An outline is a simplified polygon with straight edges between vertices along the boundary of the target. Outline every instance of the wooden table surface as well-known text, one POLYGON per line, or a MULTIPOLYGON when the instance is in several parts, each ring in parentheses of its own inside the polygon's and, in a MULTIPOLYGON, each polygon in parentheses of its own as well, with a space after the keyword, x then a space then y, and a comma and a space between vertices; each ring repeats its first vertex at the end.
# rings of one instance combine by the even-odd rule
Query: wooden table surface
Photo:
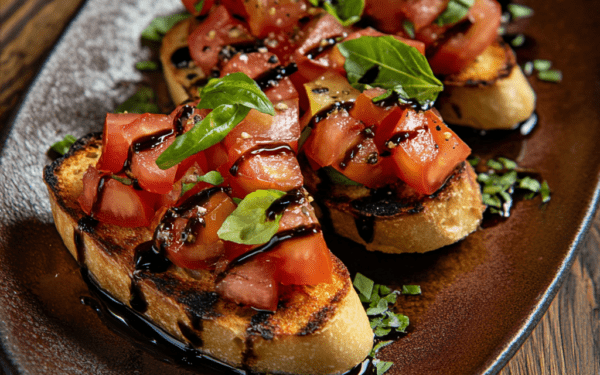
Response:
MULTIPOLYGON (((499 374, 503 375, 528 374, 580 374, 585 375, 600 374, 600 212, 595 218, 588 234, 562 287, 541 321, 520 349, 499 374)), ((17 108, 25 92, 67 24, 77 12, 84 0, 1 0, 0 10, 0 127, 6 126, 17 108)))

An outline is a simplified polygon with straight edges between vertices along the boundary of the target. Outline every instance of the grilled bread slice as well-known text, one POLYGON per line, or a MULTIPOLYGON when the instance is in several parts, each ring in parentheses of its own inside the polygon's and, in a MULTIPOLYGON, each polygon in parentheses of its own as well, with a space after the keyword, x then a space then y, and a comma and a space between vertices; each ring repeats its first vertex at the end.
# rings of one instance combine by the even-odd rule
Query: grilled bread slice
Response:
POLYGON ((451 124, 467 126, 483 130, 500 129, 512 129, 531 116, 535 108, 536 96, 529 83, 517 63, 515 55, 511 48, 505 43, 498 41, 491 45, 466 68, 461 72, 444 78, 444 90, 439 97, 436 105, 445 121, 451 124))
POLYGON ((152 238, 152 230, 148 228, 125 228, 100 222, 94 227, 85 226, 81 220, 85 215, 76 201, 82 191, 82 177, 89 165, 95 165, 102 151, 99 134, 91 134, 75 143, 68 154, 45 168, 44 179, 47 185, 56 226, 66 246, 82 267, 86 268, 101 288, 126 305, 131 306, 132 297, 142 298, 148 303, 143 315, 177 339, 194 347, 203 353, 232 366, 260 372, 304 374, 323 374, 344 373, 359 363, 368 355, 373 343, 373 334, 367 317, 350 280, 348 272, 338 259, 331 255, 334 265, 332 283, 313 286, 289 286, 283 293, 276 313, 259 312, 223 299, 215 291, 215 276, 208 272, 190 272, 172 265, 166 272, 156 273, 136 270, 134 252, 137 245, 152 238))
POLYGON ((416 192, 401 181, 397 183, 378 190, 372 190, 362 186, 331 184, 307 166, 304 171, 306 187, 315 197, 321 209, 330 216, 332 225, 336 233, 364 245, 367 250, 391 253, 424 253, 459 241, 479 227, 485 207, 482 203, 481 193, 473 168, 467 163, 461 163, 442 188, 434 194, 427 196, 416 192))

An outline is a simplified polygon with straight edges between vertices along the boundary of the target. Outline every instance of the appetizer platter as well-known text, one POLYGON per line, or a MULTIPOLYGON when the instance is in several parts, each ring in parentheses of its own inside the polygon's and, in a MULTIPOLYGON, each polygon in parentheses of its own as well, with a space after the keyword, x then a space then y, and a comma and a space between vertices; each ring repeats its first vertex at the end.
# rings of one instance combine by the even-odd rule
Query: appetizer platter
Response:
MULTIPOLYGON (((359 223, 349 232, 333 224, 336 232, 363 245, 324 231, 328 247, 348 268, 351 275, 364 274, 377 283, 397 290, 408 284, 419 284, 423 293, 419 295, 400 295, 395 301, 395 310, 410 317, 411 325, 386 347, 380 346, 375 363, 385 363, 390 373, 494 373, 500 369, 533 327, 552 297, 571 260, 596 204, 598 171, 592 140, 597 138, 598 128, 575 124, 569 129, 577 134, 577 139, 564 138, 553 117, 545 117, 553 111, 540 100, 538 106, 539 125, 532 133, 522 134, 517 130, 467 138, 477 155, 487 158, 504 157, 516 160, 528 173, 542 176, 552 188, 552 204, 541 204, 539 199, 516 202, 509 219, 484 221, 481 228, 460 242, 426 254, 387 254, 365 252, 373 240, 361 233, 359 223), (576 158, 569 158, 556 172, 557 148, 571 152, 577 144, 576 158), (581 191, 574 198, 565 186, 577 186, 581 191), (585 172, 583 176, 570 174, 574 171, 585 172), (566 227, 565 222, 580 223, 566 227), (589 184, 582 184, 579 179, 584 178, 589 184), (587 159, 593 162, 585 164, 580 160, 587 159)), ((31 143, 31 139, 56 139, 59 134, 98 131, 105 112, 109 112, 133 92, 142 77, 130 67, 147 56, 148 50, 139 46, 137 36, 154 16, 172 13, 182 7, 178 4, 161 2, 150 9, 144 5, 111 4, 112 25, 105 22, 107 5, 99 1, 84 8, 42 72, 26 101, 3 147, 3 164, 14 172, 19 165, 25 173, 14 173, 7 178, 6 197, 13 188, 17 204, 2 207, 9 219, 2 223, 7 236, 3 238, 3 266, 12 268, 2 273, 7 290, 33 292, 33 305, 25 305, 27 298, 20 299, 5 293, 4 315, 11 317, 5 330, 7 339, 3 344, 9 361, 24 371, 35 364, 23 356, 24 343, 45 342, 44 352, 48 357, 60 347, 64 357, 56 368, 50 359, 39 366, 47 373, 67 368, 108 373, 114 370, 150 373, 190 371, 190 359, 184 368, 163 363, 126 340, 149 341, 148 337, 135 337, 142 331, 134 329, 123 337, 114 335, 94 317, 96 313, 104 321, 109 321, 110 315, 118 315, 131 328, 136 324, 98 301, 103 291, 82 271, 80 276, 77 265, 68 257, 60 239, 54 231, 42 185, 31 181, 32 176, 39 176, 32 166, 41 164, 14 150, 49 147, 31 143), (31 313, 45 323, 32 325, 26 322, 36 340, 20 340, 14 331, 15 323, 32 315, 14 315, 19 308, 31 313), (11 270, 23 270, 24 262, 9 251, 9 244, 26 252, 33 261, 26 268, 44 270, 35 274, 21 273, 23 280, 15 279, 11 270), (97 36, 84 38, 70 35, 90 34, 77 29, 86 26, 98 27, 97 36), (42 122, 42 126, 31 128, 25 125, 42 122), (107 46, 102 38, 109 38, 114 45, 107 46), (82 361, 79 351, 86 352, 86 359, 82 361), (73 65, 67 70, 67 60, 73 65), (84 281, 92 288, 87 291, 84 281)), ((55 220, 67 246, 83 267, 85 258, 78 244, 93 241, 58 223, 73 220, 55 212, 55 220)), ((340 344, 346 337, 357 337, 366 315, 352 313, 336 325, 340 344)), ((239 167, 226 164, 233 190, 222 187, 216 194, 231 194, 232 198, 222 197, 220 202, 244 198, 249 183, 235 178, 239 167)), ((329 371, 298 366, 292 361, 278 367, 252 366, 253 360, 241 364, 231 363, 246 370, 304 372, 329 371)), ((258 310, 277 310, 276 301, 249 302, 226 286, 216 289, 234 303, 251 304, 258 310)), ((93 136, 81 141, 73 152, 95 162, 101 139, 93 136)), ((416 182, 414 187, 435 200, 445 175, 432 182, 416 182)), ((84 211, 108 222, 105 209, 86 199, 84 194, 79 200, 84 211)), ((316 220, 304 205, 311 197, 294 185, 295 201, 310 220, 316 220)), ((200 364, 192 363, 194 372, 209 373, 224 371, 209 360, 200 364)), ((176 362, 159 344, 151 337, 150 352, 168 362, 176 362)), ((350 344, 362 359, 370 348, 363 347, 365 335, 360 333, 361 339, 350 344)), ((323 157, 313 145, 307 165, 323 164, 323 157)), ((126 298, 134 308, 136 289, 133 278, 126 298)), ((167 118, 171 123, 190 111, 183 106, 167 118)), ((324 91, 308 81, 310 103, 320 100, 311 97, 310 92, 320 94, 324 91)), ((454 242, 474 230, 470 229, 449 242, 440 241, 426 251, 454 242)), ((330 258, 341 280, 348 277, 347 271, 337 266, 339 261, 330 258)), ((192 343, 195 336, 179 322, 180 333, 192 343)), ((109 227, 100 237, 111 239, 122 236, 109 227)), ((178 266, 189 268, 189 260, 169 257, 178 266)), ((278 97, 277 110, 284 112, 292 105, 281 106, 285 98, 278 97)), ((309 364, 315 353, 309 347, 306 359, 296 360, 309 364)), ((84 167, 75 169, 64 176, 85 174, 84 167)), ((446 188, 453 189, 454 184, 468 177, 454 177, 446 188)), ((317 133, 308 137, 308 151, 316 141, 317 133)), ((51 170, 46 168, 46 184, 52 185, 51 170)), ((317 197, 318 189, 307 182, 307 188, 317 197)), ((284 298, 279 305, 295 298, 282 291, 284 298)), ((136 159, 127 156, 131 170, 135 169, 136 159)), ((478 226, 482 208, 476 208, 475 221, 478 226)), ((75 214, 79 229, 83 229, 81 214, 75 214)), ((549 88, 548 83, 534 83, 534 88, 549 88)), ((392 127, 384 138, 386 144, 395 131, 392 127)), ((318 116, 324 105, 308 111, 318 116)), ((467 167, 464 162, 455 173, 459 176, 467 167)), ((455 135, 447 130, 443 133, 447 141, 455 135)), ((226 211, 234 210, 234 203, 225 203, 226 211)), ((265 338, 264 327, 257 326, 258 334, 265 338)), ((101 146, 108 150, 106 142, 107 126, 101 146)), ((152 214, 146 214, 143 225, 152 220, 152 214)), ((320 81, 335 82, 334 78, 320 77, 320 81)), ((169 87, 175 102, 179 102, 173 88, 169 87)), ((368 101, 383 92, 371 92, 368 101)), ((229 363, 227 355, 216 358, 229 363)), ((288 274, 290 279, 299 278, 298 274, 288 274)), ((351 359, 359 368, 361 360, 351 359)), ((136 117, 127 121, 147 121, 136 117)), ((121 171, 122 160, 114 173, 121 171)), ((464 156, 457 156, 456 161, 464 160, 464 156)), ((96 270, 94 277, 105 272, 96 270)), ((341 368, 332 367, 334 372, 340 372, 341 368)), ((478 203, 468 203, 472 207, 478 207, 478 203)), ((148 183, 139 177, 139 184, 148 183)), ((108 325, 115 331, 122 328, 108 325)), ((326 306, 328 312, 337 309, 326 306)), ((207 208, 212 209, 210 197, 207 208)), ((55 177, 60 181, 69 177, 55 177)))

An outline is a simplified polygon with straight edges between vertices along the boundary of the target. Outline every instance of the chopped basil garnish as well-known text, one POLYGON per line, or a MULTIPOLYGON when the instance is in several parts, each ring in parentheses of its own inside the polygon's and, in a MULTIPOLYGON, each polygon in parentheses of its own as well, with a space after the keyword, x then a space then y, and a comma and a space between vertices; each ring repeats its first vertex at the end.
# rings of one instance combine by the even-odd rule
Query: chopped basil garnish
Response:
POLYGON ((116 108, 115 112, 120 113, 128 112, 129 113, 159 113, 160 111, 158 107, 154 102, 156 98, 155 94, 151 88, 147 87, 141 87, 137 92, 116 108))
POLYGON ((523 45, 525 42, 525 37, 523 34, 519 34, 513 38, 510 42, 511 46, 516 48, 519 47, 523 46, 523 45))
POLYGON ((196 182, 184 183, 182 185, 182 190, 181 195, 185 194, 188 191, 194 187, 197 183, 201 182, 205 182, 215 186, 217 186, 223 183, 224 179, 221 174, 217 171, 211 171, 201 176, 196 176, 196 182))
POLYGON ((421 293, 421 289, 419 285, 403 285, 402 288, 402 294, 409 295, 420 295, 421 293))
POLYGON ((533 66, 536 70, 541 71, 545 71, 551 68, 552 64, 551 61, 547 60, 539 59, 535 59, 537 60, 533 60, 533 66))
POLYGON ((332 167, 328 166, 321 169, 324 171, 331 183, 339 185, 356 186, 363 186, 363 185, 350 179, 336 169, 332 167))
POLYGON ((373 86, 380 87, 396 93, 402 99, 408 101, 415 100, 422 106, 431 106, 443 88, 442 83, 435 77, 425 57, 415 48, 401 42, 391 36, 374 37, 370 36, 363 36, 356 39, 346 41, 338 45, 339 50, 346 59, 344 66, 350 83, 356 88, 363 89, 373 86))
POLYGON ((196 5, 195 3, 194 7, 197 12, 201 12, 204 5, 205 0, 203 0, 199 1, 196 5))
POLYGON ((361 302, 368 302, 372 294, 374 283, 372 280, 359 273, 357 273, 354 279, 353 284, 359 293, 359 297, 361 297, 361 302))
POLYGON ((512 3, 513 4, 508 4, 507 8, 513 19, 518 18, 522 18, 531 16, 533 14, 533 10, 530 8, 526 6, 512 3))
POLYGON ((330 14, 337 19, 338 22, 344 26, 349 26, 359 21, 365 6, 365 0, 327 0, 323 1, 315 0, 308 0, 315 7, 321 6, 330 14))
POLYGON ((266 212, 273 202, 285 195, 285 192, 274 190, 258 190, 249 194, 240 202, 238 206, 226 219, 217 233, 220 239, 247 245, 254 245, 263 244, 267 242, 277 233, 282 213, 278 214, 275 220, 267 220, 266 212))
POLYGON ((524 73, 526 76, 530 76, 533 73, 534 65, 533 63, 529 61, 524 64, 522 68, 524 73))
POLYGON ((114 175, 112 175, 111 178, 125 185, 129 186, 133 185, 134 181, 134 180, 131 179, 126 177, 122 177, 114 175))
MULTIPOLYGON (((482 198, 483 202, 493 214, 499 214, 504 217, 509 217, 513 202, 513 194, 518 191, 524 193, 523 199, 532 199, 535 195, 541 194, 543 204, 550 200, 550 190, 546 181, 541 182, 528 175, 520 177, 517 163, 507 158, 499 157, 497 160, 491 159, 487 161, 486 165, 492 169, 486 173, 479 173, 477 179, 481 186, 482 190, 482 198)), ((479 163, 471 165, 475 166, 479 163)))
POLYGON ((52 144, 51 149, 60 154, 61 155, 63 155, 67 153, 72 145, 76 142, 76 138, 74 136, 70 135, 66 135, 62 140, 52 144))
POLYGON ((383 361, 376 359, 372 361, 376 368, 376 375, 381 375, 388 371, 392 366, 394 362, 384 361, 383 361))
POLYGON ((152 61, 141 61, 135 64, 135 66, 137 70, 144 71, 151 71, 156 70, 158 69, 158 65, 156 62, 152 61))
POLYGON ((402 24, 403 28, 404 31, 409 38, 414 39, 415 37, 415 33, 414 24, 411 22, 407 20, 404 20, 402 24))
POLYGON ((456 23, 464 18, 467 14, 469 10, 472 6, 476 0, 450 0, 448 4, 446 9, 438 16, 434 22, 439 26, 442 26, 456 23))
POLYGON ((190 17, 190 13, 184 13, 182 14, 178 14, 165 16, 161 16, 156 18, 143 30, 141 35, 143 39, 153 41, 160 42, 165 34, 176 24, 181 21, 190 17))
POLYGON ((547 70, 538 72, 538 78, 541 80, 549 82, 553 82, 558 83, 562 81, 562 73, 560 70, 556 70, 552 69, 554 70, 547 70))
POLYGON ((157 158, 156 163, 161 169, 167 169, 177 164, 185 159, 218 143, 236 126, 245 118, 251 109, 255 109, 263 113, 274 115, 274 107, 255 82, 243 73, 233 73, 222 78, 210 80, 200 93, 201 99, 197 108, 214 108, 202 121, 196 123, 192 129, 176 138, 174 142, 157 158))

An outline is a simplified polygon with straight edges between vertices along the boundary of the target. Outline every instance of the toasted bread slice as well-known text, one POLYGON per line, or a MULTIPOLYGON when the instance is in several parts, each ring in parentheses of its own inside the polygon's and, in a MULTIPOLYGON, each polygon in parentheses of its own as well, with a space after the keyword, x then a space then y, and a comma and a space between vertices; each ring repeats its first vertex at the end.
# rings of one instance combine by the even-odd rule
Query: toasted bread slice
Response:
POLYGON ((418 193, 402 182, 374 191, 363 186, 333 185, 325 181, 309 167, 305 168, 306 187, 314 195, 321 209, 329 214, 335 232, 365 246, 367 250, 391 253, 422 253, 440 248, 458 241, 465 237, 479 227, 485 207, 482 203, 480 189, 473 168, 467 163, 462 163, 441 189, 433 195, 427 196, 418 193))
POLYGON ((476 60, 460 73, 445 77, 444 84, 444 90, 438 99, 436 106, 447 123, 458 125, 462 125, 484 130, 499 129, 512 129, 531 116, 535 108, 536 95, 516 62, 515 54, 507 44, 502 42, 496 42, 488 47, 476 60))
POLYGON ((331 255, 334 265, 332 283, 313 286, 290 286, 285 290, 275 313, 260 312, 223 299, 215 292, 215 276, 208 272, 190 272, 172 265, 166 272, 156 273, 135 271, 134 250, 137 245, 152 238, 152 230, 148 228, 125 228, 103 223, 91 228, 78 224, 85 215, 77 201, 82 189, 82 177, 89 165, 95 165, 101 153, 101 142, 97 133, 80 139, 68 154, 45 168, 44 179, 48 187, 55 224, 67 248, 82 266, 87 268, 100 287, 129 307, 132 296, 132 281, 147 303, 147 309, 143 315, 174 337, 221 361, 233 366, 259 372, 305 374, 323 374, 344 373, 359 363, 368 355, 373 343, 373 334, 367 317, 350 280, 348 272, 338 259, 331 255))

